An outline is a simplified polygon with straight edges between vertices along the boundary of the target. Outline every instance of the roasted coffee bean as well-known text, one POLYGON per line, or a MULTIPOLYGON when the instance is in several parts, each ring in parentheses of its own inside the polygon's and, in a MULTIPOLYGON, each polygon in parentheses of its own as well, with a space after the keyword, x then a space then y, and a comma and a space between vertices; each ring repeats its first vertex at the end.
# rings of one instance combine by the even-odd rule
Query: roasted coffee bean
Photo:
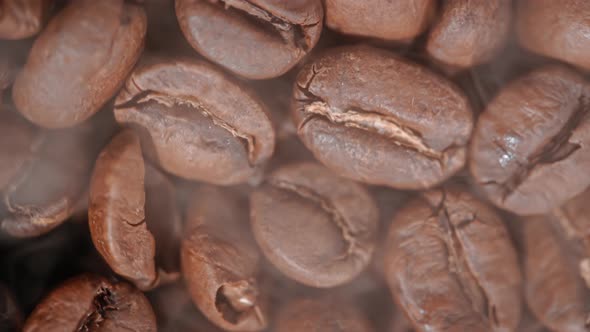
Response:
POLYGON ((335 175, 326 169, 313 163, 299 163, 282 167, 270 175, 262 186, 251 195, 251 222, 256 240, 267 258, 283 273, 294 280, 313 287, 332 287, 347 283, 359 274, 369 263, 375 246, 378 217, 378 211, 374 201, 365 188, 358 184, 335 175))
POLYGON ((512 12, 512 0, 449 0, 444 3, 438 22, 434 25, 428 39, 426 49, 430 56, 438 62, 448 66, 460 69, 469 67, 489 61, 501 48, 506 40, 510 28, 512 12))
POLYGON ((434 0, 398 0, 394 1, 384 0, 326 0, 326 24, 329 28, 344 34, 395 41, 410 41, 426 29, 434 13, 436 4, 434 0))
POLYGON ((292 1, 272 0, 175 0, 176 11, 181 28, 188 42, 201 54, 210 60, 241 76, 252 79, 265 79, 279 76, 288 71, 315 46, 319 38, 323 22, 323 8, 320 0, 298 0, 292 1))
POLYGON ((427 192, 409 203, 396 214, 389 231, 385 260, 386 277, 391 291, 396 301, 414 326, 419 331, 514 331, 519 322, 521 309, 521 277, 516 254, 508 232, 499 216, 488 206, 478 201, 469 193, 458 187, 448 187, 427 192))
POLYGON ((267 301, 264 289, 259 288, 260 254, 249 232, 247 199, 217 187, 203 186, 195 192, 186 215, 187 224, 181 252, 183 275, 193 301, 211 322, 228 331, 260 331, 266 328, 268 322, 267 301))
POLYGON ((397 57, 389 52, 366 46, 353 46, 333 49, 309 64, 299 73, 294 90, 292 112, 300 137, 316 158, 338 174, 371 184, 385 185, 401 189, 422 189, 437 185, 464 167, 466 156, 466 145, 471 133, 473 123, 472 114, 467 99, 449 82, 425 68, 397 57))
POLYGON ((590 84, 575 72, 565 67, 555 66, 547 66, 536 70, 508 84, 490 103, 478 120, 471 145, 470 168, 472 175, 491 201, 498 206, 518 214, 525 215, 545 213, 585 190, 590 184, 590 175, 586 171, 590 166, 590 151, 586 146, 590 141, 590 119, 587 115, 590 110, 590 84))
POLYGON ((105 114, 100 114, 84 124, 74 128, 58 130, 38 130, 13 114, 1 112, 8 118, 1 120, 0 141, 0 196, 3 201, 3 206, 0 210, 0 228, 2 232, 14 237, 29 237, 43 234, 55 228, 71 216, 77 203, 87 186, 93 163, 102 145, 110 135, 112 123, 105 114))
POLYGON ((154 60, 135 70, 129 79, 125 87, 116 100, 115 117, 119 123, 136 128, 140 134, 143 146, 164 170, 184 178, 225 185, 246 182, 273 153, 275 136, 273 128, 264 106, 255 96, 228 76, 208 63, 194 60, 158 61, 154 60))
POLYGON ((3 285, 0 285, 0 331, 7 332, 14 332, 21 331, 22 327, 22 322, 23 318, 22 315, 21 310, 15 300, 14 296, 10 290, 3 285))
MULTIPOLYGON (((584 332, 590 329, 588 318, 590 314, 590 292, 581 275, 587 267, 582 261, 578 262, 575 256, 565 241, 544 217, 527 217, 523 225, 524 262, 525 288, 525 295, 528 305, 535 316, 552 331, 577 332, 584 332)), ((575 215, 570 221, 574 222, 587 223, 587 216, 582 217, 575 215)), ((558 215, 566 213, 567 210, 557 211, 558 215)))
POLYGON ((72 2, 53 19, 35 42, 24 68, 17 78, 13 90, 14 101, 19 111, 31 121, 41 126, 52 128, 69 127, 80 123, 95 113, 116 93, 135 64, 143 47, 146 30, 146 18, 142 7, 119 0, 79 0, 72 2))
POLYGON ((178 254, 182 228, 180 216, 176 205, 174 187, 164 174, 145 162, 142 156, 139 138, 129 129, 117 135, 98 157, 92 177, 90 191, 90 202, 88 214, 90 230, 95 247, 114 271, 132 282, 142 290, 154 288, 160 284, 178 278, 180 269, 178 254))
POLYGON ((278 332, 324 332, 328 331, 339 332, 370 332, 374 331, 369 322, 358 309, 349 303, 334 299, 310 299, 296 300, 288 304, 279 311, 275 331, 278 332))
POLYGON ((50 293, 44 300, 40 302, 25 323, 24 332, 50 332, 59 331, 74 332, 97 331, 131 331, 142 332, 157 331, 156 322, 154 313, 149 302, 141 292, 126 283, 120 282, 113 282, 95 275, 81 275, 65 282, 50 293))
POLYGON ((590 2, 586 0, 565 0, 561 1, 547 0, 519 0, 518 5, 518 10, 516 24, 518 35, 521 45, 534 52, 579 66, 590 71, 590 13, 590 2))
POLYGON ((28 38, 36 34, 42 29, 45 20, 51 7, 53 0, 3 0, 0 4, 0 39, 11 39, 11 40, 28 38))

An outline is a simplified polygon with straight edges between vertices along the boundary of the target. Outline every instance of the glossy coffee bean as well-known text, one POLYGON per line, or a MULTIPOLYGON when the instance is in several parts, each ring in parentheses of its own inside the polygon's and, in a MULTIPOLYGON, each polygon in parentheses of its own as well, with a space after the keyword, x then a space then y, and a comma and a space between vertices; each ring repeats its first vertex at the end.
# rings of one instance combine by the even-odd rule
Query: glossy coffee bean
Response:
POLYGON ((352 0, 326 0, 326 25, 331 29, 345 34, 392 41, 409 41, 424 31, 434 15, 436 4, 434 0, 398 0, 394 1, 384 0, 366 0, 362 1, 352 0))
POLYGON ((48 294, 46 298, 40 302, 25 323, 24 332, 45 332, 70 331, 74 332, 91 331, 130 331, 145 332, 156 331, 156 320, 150 304, 143 294, 128 284, 121 282, 113 282, 95 275, 82 275, 66 281, 48 294))
POLYGON ((151 289, 162 283, 178 278, 180 269, 178 253, 182 227, 180 216, 176 206, 174 187, 165 175, 144 161, 139 139, 131 130, 120 132, 103 150, 97 159, 91 181, 88 217, 90 231, 94 245, 113 271, 131 281, 140 289, 151 289))
POLYGON ((38 33, 42 29, 52 4, 54 0, 5 0, 0 3, 0 39, 8 39, 12 40, 28 38, 38 33))
POLYGON ((453 84, 425 68, 397 57, 389 52, 366 46, 350 46, 330 50, 304 67, 297 77, 292 106, 292 112, 301 139, 319 161, 337 173, 355 180, 402 189, 422 189, 437 185, 464 167, 466 156, 466 145, 472 129, 472 114, 467 99, 453 84))
POLYGON ((237 0, 175 0, 176 11, 181 28, 188 42, 202 55, 238 75, 252 79, 265 79, 279 76, 289 70, 315 46, 319 38, 323 23, 323 8, 320 0, 253 0, 249 1, 237 0))
POLYGON ((427 192, 409 203, 397 213, 390 227, 385 258, 385 273, 391 291, 396 301, 417 330, 422 331, 515 331, 520 319, 521 303, 520 291, 521 276, 516 253, 507 230, 498 215, 491 208, 480 202, 462 188, 446 188, 427 192))
POLYGON ((344 332, 372 332, 374 331, 366 317, 355 307, 352 304, 331 299, 313 299, 301 299, 293 301, 281 309, 278 314, 275 331, 278 332, 323 332, 327 331, 344 332))
POLYGON ((498 53, 506 41, 511 23, 512 13, 512 0, 451 0, 444 2, 439 19, 434 25, 428 39, 426 50, 434 60, 448 66, 460 69, 469 67, 489 61, 498 53))
POLYGON ((590 2, 583 0, 566 0, 562 1, 544 0, 518 0, 518 13, 516 21, 516 28, 520 44, 531 51, 553 58, 590 70, 590 19, 590 2))
POLYGON ((539 214, 548 212, 584 190, 590 185, 590 176, 586 171, 590 166, 590 150, 586 147, 590 140, 590 119, 587 114, 590 109, 590 84, 575 72, 565 67, 550 66, 540 68, 508 84, 499 93, 490 103, 478 120, 471 143, 470 170, 475 180, 493 203, 500 207, 521 215, 539 214))
POLYGON ((332 287, 344 284, 350 281, 366 268, 370 260, 375 246, 378 217, 378 211, 374 201, 365 188, 358 184, 335 175, 325 168, 313 163, 298 163, 282 167, 274 172, 266 179, 265 183, 252 194, 250 202, 251 209, 250 213, 253 230, 256 240, 266 257, 285 275, 303 284, 315 287, 332 287))
POLYGON ((186 215, 187 223, 181 251, 183 275, 194 303, 211 322, 227 331, 260 331, 265 329, 268 323, 268 310, 265 289, 260 286, 260 254, 249 232, 247 199, 217 187, 203 186, 194 193, 186 215))
POLYGON ((13 99, 19 111, 31 121, 43 127, 54 128, 70 127, 80 123, 95 113, 116 93, 135 64, 143 47, 146 30, 146 18, 143 9, 137 5, 120 0, 81 0, 72 2, 51 20, 48 26, 40 35, 34 44, 24 68, 17 78, 13 90, 13 99))
POLYGON ((134 127, 140 134, 143 146, 164 170, 184 178, 225 185, 243 182, 257 172, 258 168, 268 160, 273 153, 275 136, 273 128, 264 106, 254 95, 217 68, 203 61, 191 60, 177 60, 161 61, 157 60, 140 67, 134 71, 116 100, 115 117, 120 124, 134 127))

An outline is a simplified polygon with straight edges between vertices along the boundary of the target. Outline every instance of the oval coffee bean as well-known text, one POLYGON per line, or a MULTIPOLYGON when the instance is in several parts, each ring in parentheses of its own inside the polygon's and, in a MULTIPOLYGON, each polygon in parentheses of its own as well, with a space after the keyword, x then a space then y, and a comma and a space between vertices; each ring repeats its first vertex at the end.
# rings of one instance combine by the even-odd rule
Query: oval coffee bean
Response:
POLYGON ((451 0, 444 3, 440 17, 433 27, 428 38, 426 49, 430 56, 439 62, 454 68, 466 68, 486 62, 492 59, 504 44, 510 28, 512 12, 512 0, 478 0, 474 1, 456 0, 451 0))
POLYGON ((265 329, 268 321, 267 300, 264 290, 259 287, 260 270, 260 255, 249 232, 247 215, 248 207, 245 199, 216 187, 203 186, 194 193, 187 214, 187 226, 181 252, 183 274, 193 301, 211 322, 228 331, 260 331, 265 329))
POLYGON ((333 49, 309 64, 299 73, 294 90, 294 99, 292 109, 300 137, 304 143, 322 163, 339 174, 366 183, 389 186, 401 189, 422 189, 437 185, 464 167, 466 156, 466 145, 471 133, 473 122, 471 110, 467 100, 453 84, 425 68, 397 57, 389 52, 366 46, 353 46, 333 49))
POLYGON ((301 60, 317 43, 322 29, 323 19, 323 8, 320 0, 299 0, 293 1, 273 0, 177 0, 175 2, 179 24, 188 42, 201 54, 210 60, 241 76, 252 79, 265 79, 279 76, 286 72, 301 60))
POLYGON ((394 298, 416 329, 420 331, 515 331, 520 319, 521 303, 520 293, 521 277, 516 252, 511 242, 510 236, 502 221, 493 209, 478 201, 470 194, 459 188, 444 188, 440 190, 427 192, 409 203, 396 214, 389 230, 385 260, 386 278, 394 298))
POLYGON ((553 331, 576 332, 588 332, 588 318, 590 314, 590 293, 579 273, 578 267, 574 263, 574 258, 571 252, 566 248, 564 239, 560 238, 548 221, 540 217, 529 217, 523 223, 524 262, 525 286, 525 297, 532 312, 543 324, 553 331))
POLYGON ((252 94, 225 74, 206 62, 193 60, 173 60, 164 62, 154 61, 139 68, 134 71, 116 101, 115 116, 118 123, 135 127, 141 134, 143 148, 151 147, 152 152, 148 151, 164 170, 184 178, 225 185, 243 182, 257 172, 261 165, 267 161, 273 153, 275 137, 274 130, 263 104, 252 94))
POLYGON ((590 71, 590 13, 590 2, 586 0, 565 0, 561 1, 547 0, 519 0, 518 5, 518 14, 516 22, 516 28, 520 44, 534 52, 579 66, 590 71))
POLYGON ((139 139, 130 129, 117 135, 101 153, 96 162, 89 192, 90 200, 88 215, 90 231, 94 245, 113 271, 134 283, 139 289, 146 290, 156 287, 161 283, 176 279, 180 270, 178 253, 182 227, 180 216, 177 210, 173 185, 160 171, 145 163, 142 156, 139 139))
POLYGON ((374 331, 366 317, 355 307, 351 304, 333 299, 299 299, 289 303, 279 311, 275 330, 277 332, 324 332, 328 331, 341 332, 372 332, 374 331))
POLYGON ((499 93, 489 104, 478 120, 471 143, 470 168, 472 175, 491 201, 498 206, 520 215, 540 214, 545 213, 558 206, 585 190, 590 184, 590 174, 586 171, 590 166, 590 150, 586 147, 590 142, 590 119, 587 115, 590 108, 590 84, 574 71, 564 67, 548 66, 536 70, 508 84, 499 93))
POLYGON ((48 12, 51 7, 53 0, 3 0, 0 4, 0 39, 8 39, 12 40, 28 38, 36 34, 42 29, 44 22, 48 15, 48 12))
POLYGON ((385 40, 404 41, 409 41, 424 31, 427 27, 436 9, 436 2, 432 0, 398 0, 394 1, 386 0, 326 0, 326 25, 331 29, 346 34, 385 40))
POLYGON ((285 275, 303 284, 315 287, 333 287, 349 282, 367 267, 375 247, 378 217, 378 211, 375 203, 365 188, 358 184, 337 176, 319 165, 311 163, 297 163, 280 168, 269 176, 264 184, 251 195, 250 206, 251 223, 256 240, 266 257, 285 275))
POLYGON ((43 127, 54 128, 70 127, 82 122, 98 111, 117 91, 135 64, 143 47, 147 24, 145 14, 141 7, 121 0, 78 0, 71 3, 51 20, 49 24, 35 42, 23 70, 16 79, 13 90, 13 99, 19 111, 31 121, 43 127))
POLYGON ((94 275, 81 275, 65 282, 52 291, 47 297, 38 304, 25 323, 24 332, 57 332, 108 331, 157 332, 155 316, 150 304, 143 294, 128 284, 120 282, 112 282, 102 277, 94 275))

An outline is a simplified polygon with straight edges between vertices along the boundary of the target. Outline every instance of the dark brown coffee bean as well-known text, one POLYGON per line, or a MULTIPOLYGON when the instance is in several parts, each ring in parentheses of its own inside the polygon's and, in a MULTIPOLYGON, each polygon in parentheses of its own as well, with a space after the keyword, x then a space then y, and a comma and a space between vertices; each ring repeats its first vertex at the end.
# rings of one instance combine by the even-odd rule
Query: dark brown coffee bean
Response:
POLYGON ((250 177, 269 159, 273 152, 275 136, 273 128, 264 106, 255 96, 225 74, 208 63, 194 60, 178 60, 162 62, 154 61, 135 70, 129 79, 125 87, 116 100, 115 115, 118 122, 138 129, 144 149, 151 147, 152 152, 148 151, 164 170, 184 178, 226 185, 244 182, 250 177))
POLYGON ((444 188, 440 190, 428 192, 412 201, 397 213, 390 228, 385 263, 386 276, 393 296, 417 330, 422 331, 515 331, 520 319, 521 305, 521 276, 516 253, 507 230, 498 215, 488 206, 478 201, 470 194, 459 188, 444 188))
POLYGON ((563 238, 559 236, 553 227, 542 217, 528 217, 523 224, 525 291, 525 297, 532 312, 543 324, 553 331, 576 332, 587 332, 590 328, 588 318, 590 314, 590 292, 579 272, 584 270, 583 264, 578 265, 574 256, 570 251, 563 238))
POLYGON ((0 4, 0 39, 11 39, 11 40, 28 38, 38 33, 42 28, 45 20, 51 7, 53 0, 3 0, 0 4))
POLYGON ((585 190, 590 184, 590 175, 586 171, 590 166, 590 150, 586 147, 590 140, 590 119, 587 115, 590 108, 590 86, 579 74, 564 67, 551 66, 538 69, 508 84, 490 103, 478 120, 471 145, 470 168, 472 175, 491 201, 498 206, 518 214, 525 215, 545 213, 585 190))
POLYGON ((146 18, 142 7, 120 0, 78 0, 71 3, 49 22, 47 27, 35 42, 24 68, 17 78, 13 90, 14 101, 19 111, 32 122, 48 128, 61 128, 75 125, 83 121, 99 110, 116 92, 132 69, 142 50, 146 31, 146 18))
POLYGON ((384 0, 326 0, 326 25, 333 30, 346 34, 386 40, 403 41, 409 41, 424 31, 433 15, 435 10, 435 0, 398 0, 394 1, 384 0))
POLYGON ((112 123, 106 117, 109 113, 103 113, 78 127, 54 131, 34 129, 22 119, 14 119, 8 122, 1 122, 8 127, 1 130, 0 147, 0 196, 4 204, 4 209, 0 213, 0 227, 3 232, 14 237, 29 237, 43 234, 55 228, 71 216, 77 203, 87 186, 93 163, 102 145, 110 135, 112 123))
POLYGON ((98 157, 92 177, 90 190, 89 223, 90 230, 95 247, 114 271, 132 282, 139 288, 143 290, 156 287, 161 283, 176 279, 180 270, 178 253, 182 227, 180 216, 177 210, 173 185, 160 171, 145 163, 142 155, 139 139, 130 129, 117 135, 98 157))
POLYGON ((299 299, 288 304, 279 311, 275 331, 280 332, 370 332, 374 331, 366 317, 355 307, 352 304, 337 300, 329 299, 299 299))
POLYGON ((516 22, 516 26, 520 43, 526 48, 534 52, 579 66, 590 71, 590 13, 590 2, 586 0, 566 0, 562 1, 546 0, 519 0, 518 5, 518 14, 516 22))
POLYGON ((370 260, 375 246, 378 217, 378 211, 374 201, 365 188, 358 184, 337 176, 319 165, 311 163, 300 163, 283 167, 271 174, 263 185, 251 195, 251 222, 256 240, 267 258, 285 275, 306 285, 317 287, 331 287, 341 285, 350 281, 366 268, 370 260))
POLYGON ((249 232, 247 200, 216 187, 204 186, 195 192, 187 213, 187 225, 181 251, 183 275, 190 293, 194 302, 210 321, 227 331, 260 331, 266 328, 268 322, 267 301, 264 291, 259 284, 259 266, 260 254, 249 232))
POLYGON ((288 71, 316 45, 322 29, 323 19, 323 8, 320 0, 206 0, 175 0, 176 11, 181 28, 190 44, 201 54, 210 60, 241 76, 252 79, 265 79, 279 76, 288 71))
POLYGON ((14 332, 21 331, 22 327, 23 319, 21 310, 16 302, 14 296, 10 290, 3 285, 0 285, 0 331, 7 332, 14 332))
POLYGON ((120 282, 111 282, 104 278, 94 275, 81 275, 65 282, 50 293, 44 300, 40 302, 25 323, 24 332, 57 332, 116 331, 153 332, 157 331, 155 316, 149 302, 141 292, 126 283, 120 282))
POLYGON ((470 136, 473 123, 470 107, 466 98, 451 83, 422 67, 397 57, 389 52, 366 46, 354 46, 333 49, 309 64, 299 73, 294 91, 294 99, 292 109, 300 137, 316 158, 338 174, 371 184, 385 185, 402 189, 418 189, 431 187, 450 177, 464 166, 466 155, 465 147, 470 136))
POLYGON ((456 68, 466 68, 486 62, 492 59, 504 44, 510 28, 512 12, 512 0, 451 0, 444 2, 441 15, 438 21, 434 26, 428 38, 426 49, 430 56, 442 64, 456 68))

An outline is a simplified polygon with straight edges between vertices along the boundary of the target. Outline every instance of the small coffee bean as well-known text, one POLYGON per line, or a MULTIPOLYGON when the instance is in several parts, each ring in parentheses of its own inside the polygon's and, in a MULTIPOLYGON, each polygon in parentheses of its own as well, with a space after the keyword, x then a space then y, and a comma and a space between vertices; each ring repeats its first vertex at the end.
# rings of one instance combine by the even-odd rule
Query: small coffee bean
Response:
POLYGON ((471 143, 470 168, 473 177, 494 204, 502 208, 521 215, 540 214, 545 213, 558 206, 585 190, 590 184, 590 175, 586 171, 590 166, 590 150, 586 147, 590 140, 590 119, 587 115, 590 110, 590 85, 577 73, 565 67, 555 66, 547 66, 536 70, 508 84, 499 93, 490 103, 478 120, 471 143))
POLYGON ((329 28, 344 34, 394 41, 410 41, 426 29, 435 11, 436 3, 432 0, 398 0, 394 1, 384 0, 326 0, 326 24, 329 28))
POLYGON ((440 17, 433 27, 428 38, 426 49, 430 56, 442 64, 460 69, 469 67, 489 61, 503 46, 510 28, 512 12, 512 0, 477 0, 473 1, 459 0, 451 0, 444 3, 440 17))
POLYGON ((374 201, 365 188, 358 184, 335 175, 326 169, 313 163, 299 163, 282 167, 270 175, 262 186, 251 195, 251 222, 256 240, 267 258, 285 275, 303 284, 315 287, 332 287, 344 284, 350 281, 366 268, 370 260, 375 246, 378 217, 378 211, 374 201))
POLYGON ((153 332, 157 331, 155 316, 150 304, 143 294, 128 284, 121 282, 113 282, 95 275, 82 275, 66 281, 51 292, 45 299, 40 302, 25 323, 24 332, 54 332, 116 331, 153 332))
POLYGON ((38 33, 42 28, 44 24, 52 5, 53 0, 3 0, 0 4, 0 39, 8 39, 12 40, 28 38, 38 33))
POLYGON ((565 0, 561 1, 547 0, 519 0, 516 26, 520 44, 532 51, 553 58, 590 70, 590 19, 590 2, 586 0, 565 0))
POLYGON ((328 331, 341 332, 372 332, 374 331, 366 317, 355 307, 351 304, 333 299, 300 299, 291 302, 281 309, 278 315, 275 332, 324 332, 328 331))
POLYGON ((507 230, 502 221, 493 209, 478 201, 469 193, 458 187, 446 187, 439 190, 427 192, 409 203, 396 214, 389 230, 385 260, 386 279, 396 301, 418 331, 515 331, 520 319, 521 305, 521 276, 516 253, 507 230))
POLYGON ((21 331, 22 327, 22 313, 12 293, 8 288, 3 285, 0 285, 0 331, 7 332, 14 332, 21 331))
POLYGON ((188 207, 186 230, 181 252, 183 275, 193 301, 209 320, 218 326, 229 331, 260 331, 265 329, 268 323, 267 296, 259 284, 260 254, 249 232, 247 200, 217 187, 203 186, 196 191, 188 207))
POLYGON ((121 124, 134 127, 140 135, 144 149, 164 170, 184 178, 225 185, 246 182, 273 154, 275 136, 273 127, 263 104, 251 93, 225 74, 206 62, 193 60, 182 60, 160 61, 153 60, 133 72, 125 87, 116 100, 115 113, 116 120, 121 124))
POLYGON ((22 72, 18 75, 13 90, 13 99, 19 111, 31 121, 41 126, 51 128, 60 128, 73 126, 82 122, 98 111, 117 91, 135 64, 142 50, 146 31, 146 18, 142 7, 119 0, 78 0, 71 3, 51 20, 49 24, 35 42, 22 72))
POLYGON ((265 79, 279 76, 286 72, 301 60, 316 44, 319 38, 323 22, 323 8, 320 0, 248 0, 175 0, 176 11, 181 28, 187 40, 199 53, 236 74, 251 79, 265 79))
POLYGON ((340 175, 371 184, 385 185, 401 189, 421 189, 435 186, 450 177, 464 166, 466 155, 466 145, 471 133, 473 122, 471 110, 466 97, 450 82, 422 67, 397 57, 389 52, 366 46, 354 46, 333 49, 311 62, 299 73, 294 90, 292 112, 301 139, 319 161, 340 175))

